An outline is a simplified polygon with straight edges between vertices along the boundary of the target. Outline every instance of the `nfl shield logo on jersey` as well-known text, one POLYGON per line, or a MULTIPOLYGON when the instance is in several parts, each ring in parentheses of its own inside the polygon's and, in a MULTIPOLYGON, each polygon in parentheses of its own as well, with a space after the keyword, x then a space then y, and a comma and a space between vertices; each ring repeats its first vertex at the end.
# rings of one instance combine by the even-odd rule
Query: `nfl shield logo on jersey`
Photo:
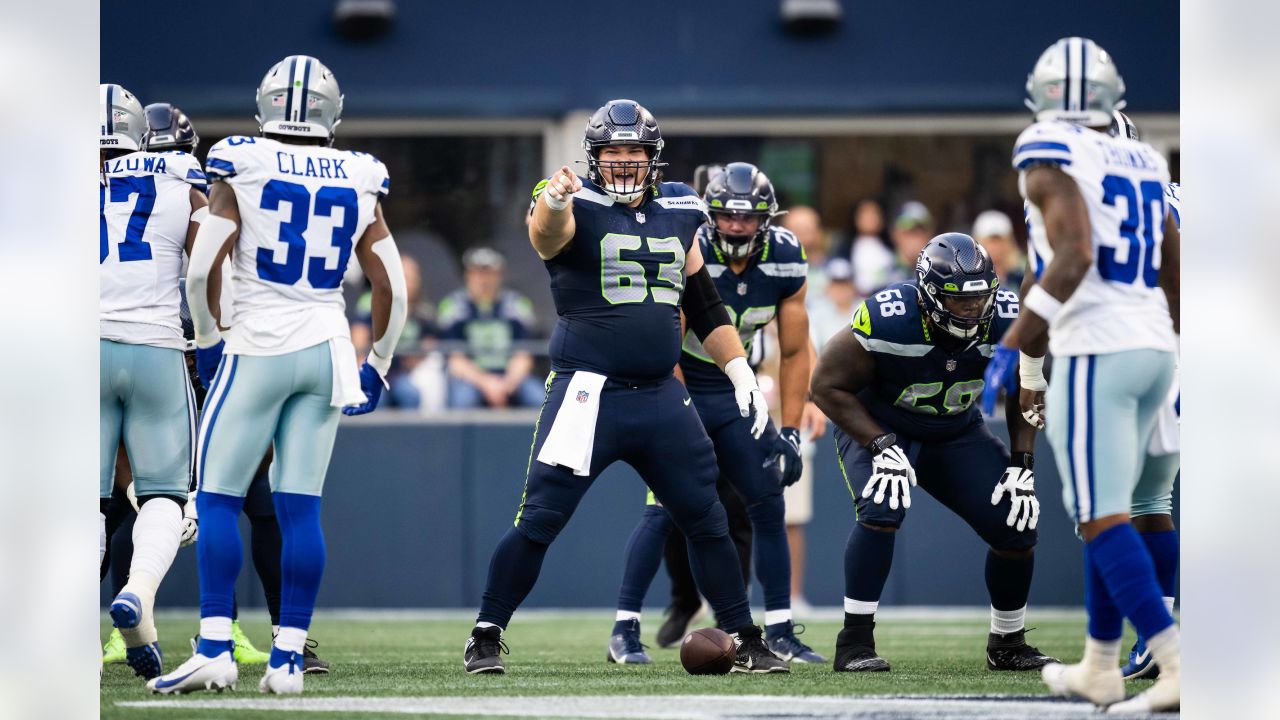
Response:
POLYGON ((576 395, 576 400, 580 403, 584 403, 588 401, 589 395, 588 391, 583 390, 579 390, 576 395))
POLYGON ((957 366, 957 362, 953 359, 949 359, 946 363, 946 371, 950 372, 955 370, 957 366))
POLYGON ((739 282, 737 286, 737 293, 741 296, 745 296, 747 293, 747 284, 744 282, 739 282))
POLYGON ((635 215, 637 223, 644 224, 646 220, 644 213, 637 211, 635 215))

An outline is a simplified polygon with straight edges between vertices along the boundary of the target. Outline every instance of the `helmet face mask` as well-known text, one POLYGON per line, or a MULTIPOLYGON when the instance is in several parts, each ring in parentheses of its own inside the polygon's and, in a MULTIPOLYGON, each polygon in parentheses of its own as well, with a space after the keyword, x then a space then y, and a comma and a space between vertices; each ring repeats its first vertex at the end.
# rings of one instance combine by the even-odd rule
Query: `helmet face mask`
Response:
POLYGON ((1089 38, 1069 37, 1058 40, 1041 54, 1026 82, 1026 106, 1034 112, 1038 121, 1058 120, 1091 127, 1106 127, 1111 121, 1111 113, 1124 108, 1125 85, 1111 56, 1089 38))
POLYGON ((261 134, 279 135, 317 139, 331 145, 342 113, 343 97, 335 77, 318 59, 308 56, 297 55, 287 57, 268 70, 257 90, 256 99, 258 111, 255 117, 259 123, 261 134))
POLYGON ((762 251, 765 246, 772 220, 780 214, 773 186, 765 174, 750 163, 736 162, 729 164, 708 182, 704 196, 711 222, 712 241, 717 251, 730 260, 745 260, 762 251), (729 235, 720 225, 720 220, 725 217, 738 218, 753 217, 758 219, 754 232, 746 235, 729 235))
POLYGON ((587 154, 588 178, 616 202, 628 204, 638 199, 658 181, 658 169, 666 165, 658 161, 664 144, 657 122, 645 108, 632 100, 620 99, 610 101, 596 111, 589 120, 583 139, 583 147, 587 154), (611 159, 605 151, 608 148, 621 148, 626 146, 639 146, 645 150, 646 160, 640 160, 623 156, 611 159))
POLYGON ((993 263, 984 248, 971 237, 960 233, 947 233, 931 239, 918 257, 916 271, 922 308, 933 325, 954 338, 968 340, 975 338, 988 326, 995 312, 994 298, 999 285, 993 263))

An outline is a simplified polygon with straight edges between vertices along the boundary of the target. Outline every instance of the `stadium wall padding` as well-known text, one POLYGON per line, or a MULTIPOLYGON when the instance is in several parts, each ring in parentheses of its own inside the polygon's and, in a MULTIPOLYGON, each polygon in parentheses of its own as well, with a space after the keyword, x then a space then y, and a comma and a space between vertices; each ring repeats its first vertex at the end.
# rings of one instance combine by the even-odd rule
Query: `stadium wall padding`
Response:
MULTIPOLYGON (((325 488, 323 514, 328 560, 319 599, 320 607, 433 608, 478 607, 492 549, 512 522, 521 497, 533 420, 521 413, 506 421, 475 423, 407 420, 391 415, 341 424, 325 488)), ((619 463, 601 475, 548 555, 540 578, 525 607, 612 607, 616 600, 624 545, 644 506, 645 489, 631 467, 619 463)), ((987 605, 983 575, 985 546, 961 520, 917 488, 913 494, 913 504, 896 544, 893 570, 882 601, 884 605, 987 605)), ((830 433, 820 440, 815 457, 814 519, 807 529, 806 597, 814 606, 838 606, 843 595, 843 552, 854 514, 852 499, 838 468, 830 433)), ((1060 480, 1043 436, 1037 451, 1037 491, 1042 504, 1032 605, 1075 606, 1082 604, 1081 547, 1062 505, 1060 480)), ((195 548, 182 548, 156 600, 159 607, 198 607, 195 548)), ((247 547, 237 595, 242 608, 261 608, 263 600, 247 547)), ((666 606, 669 585, 663 569, 649 594, 646 606, 657 614, 666 606)), ((1007 437, 1003 421, 993 421, 990 428, 1003 439, 1007 437)), ((999 478, 971 478, 987 491, 999 478)), ((758 606, 763 593, 756 585, 751 595, 758 606)), ((108 603, 108 583, 103 583, 101 602, 108 603)))

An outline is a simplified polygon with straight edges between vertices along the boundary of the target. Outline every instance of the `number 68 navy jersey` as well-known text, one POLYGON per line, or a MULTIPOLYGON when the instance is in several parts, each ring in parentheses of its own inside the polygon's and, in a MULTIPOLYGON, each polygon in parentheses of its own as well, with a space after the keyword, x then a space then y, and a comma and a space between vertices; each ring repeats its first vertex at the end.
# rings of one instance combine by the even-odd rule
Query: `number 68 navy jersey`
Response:
POLYGON ((390 191, 386 167, 371 155, 327 147, 285 143, 266 137, 230 136, 211 147, 205 166, 209 179, 224 182, 234 190, 241 220, 239 237, 233 254, 234 272, 232 288, 235 322, 227 337, 227 353, 254 355, 277 355, 304 349, 336 337, 349 336, 341 284, 353 247, 374 219, 377 202, 390 191))
POLYGON ((686 255, 698 229, 706 221, 705 204, 687 185, 661 182, 636 209, 616 202, 584 177, 583 188, 572 197, 576 232, 569 245, 545 264, 551 277, 551 290, 559 317, 549 344, 553 371, 586 370, 629 382, 651 382, 671 375, 680 355, 680 305, 684 288, 686 255))
POLYGON ((873 416, 896 431, 916 439, 932 441, 949 439, 963 433, 973 422, 981 422, 980 413, 974 404, 984 389, 983 375, 994 348, 1018 315, 1019 303, 1016 293, 1005 289, 998 290, 995 297, 996 313, 985 329, 981 329, 977 337, 967 342, 939 337, 940 333, 931 331, 920 310, 919 287, 915 281, 892 284, 857 307, 850 326, 860 344, 874 359, 875 375, 871 383, 857 395, 873 416))

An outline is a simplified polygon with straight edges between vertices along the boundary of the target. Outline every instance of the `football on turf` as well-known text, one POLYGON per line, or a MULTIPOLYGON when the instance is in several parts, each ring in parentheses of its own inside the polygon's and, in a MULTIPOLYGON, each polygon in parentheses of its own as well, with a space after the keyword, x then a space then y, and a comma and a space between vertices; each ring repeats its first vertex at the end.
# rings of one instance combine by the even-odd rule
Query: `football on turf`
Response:
POLYGON ((691 675, 705 675, 726 674, 730 672, 735 662, 737 653, 735 642, 730 635, 717 628, 703 628, 694 631, 685 636, 680 649, 680 659, 685 670, 691 675))

